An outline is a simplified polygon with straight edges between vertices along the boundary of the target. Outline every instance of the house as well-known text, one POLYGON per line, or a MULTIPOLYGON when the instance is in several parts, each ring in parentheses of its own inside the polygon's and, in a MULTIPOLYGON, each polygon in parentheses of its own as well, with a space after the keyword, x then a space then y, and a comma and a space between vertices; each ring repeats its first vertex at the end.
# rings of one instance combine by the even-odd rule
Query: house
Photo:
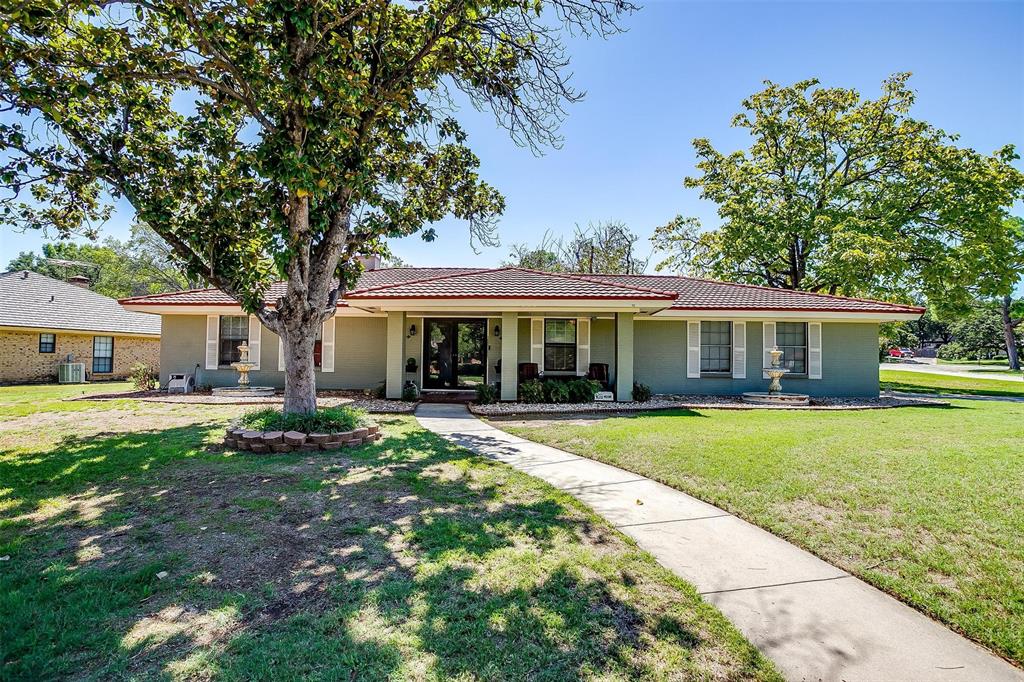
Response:
POLYGON ((143 363, 155 369, 159 365, 161 321, 160 316, 127 311, 116 300, 88 290, 88 280, 80 277, 64 282, 30 271, 0 272, 0 383, 20 383, 54 381, 58 375, 58 365, 69 360, 84 364, 86 378, 90 380, 120 379, 126 377, 135 363, 143 363))
MULTIPOLYGON (((884 321, 917 319, 924 309, 910 306, 674 276, 553 274, 514 267, 495 268, 389 268, 368 270, 338 304, 337 314, 323 324, 315 346, 318 388, 371 388, 385 383, 387 397, 398 398, 407 380, 427 391, 467 389, 483 382, 500 385, 501 400, 516 400, 518 383, 537 374, 544 378, 590 376, 604 380, 619 400, 629 400, 634 381, 649 385, 655 393, 730 394, 766 389, 767 381, 761 372, 776 345, 791 372, 785 380, 785 389, 814 395, 873 396, 878 394, 878 324, 884 321)), ((228 366, 238 358, 237 345, 247 341, 255 367, 250 375, 254 384, 284 386, 283 353, 278 338, 221 291, 209 289, 125 299, 121 303, 129 310, 159 314, 164 318, 161 373, 199 371, 198 383, 220 386, 234 384, 237 374, 228 366)), ((285 290, 283 282, 271 287, 266 300, 273 302, 285 290)))

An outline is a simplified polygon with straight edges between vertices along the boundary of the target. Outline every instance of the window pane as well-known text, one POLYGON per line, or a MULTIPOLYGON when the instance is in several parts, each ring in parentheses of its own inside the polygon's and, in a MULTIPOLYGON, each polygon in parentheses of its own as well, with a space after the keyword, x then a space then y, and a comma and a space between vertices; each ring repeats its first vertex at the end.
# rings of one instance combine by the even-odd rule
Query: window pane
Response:
POLYGON ((557 343, 576 344, 576 319, 545 319, 545 343, 557 343))
POLYGON ((700 371, 706 373, 727 373, 731 371, 731 322, 725 321, 710 321, 701 323, 700 346, 700 354, 701 358, 700 371))
POLYGON ((39 336, 39 353, 51 353, 55 352, 55 334, 49 333, 41 333, 39 336))
POLYGON ((576 349, 575 345, 558 344, 545 344, 544 367, 546 371, 575 371, 576 367, 576 349))
POLYGON ((247 316, 220 316, 219 365, 227 365, 240 361, 241 355, 238 346, 248 342, 248 332, 249 322, 247 316))
POLYGON ((92 371, 95 373, 109 373, 113 371, 113 337, 104 337, 98 336, 94 337, 93 348, 93 356, 92 371))
POLYGON ((776 326, 776 346, 784 352, 781 360, 782 366, 797 374, 806 374, 807 342, 807 328, 806 323, 798 322, 778 322, 776 326))

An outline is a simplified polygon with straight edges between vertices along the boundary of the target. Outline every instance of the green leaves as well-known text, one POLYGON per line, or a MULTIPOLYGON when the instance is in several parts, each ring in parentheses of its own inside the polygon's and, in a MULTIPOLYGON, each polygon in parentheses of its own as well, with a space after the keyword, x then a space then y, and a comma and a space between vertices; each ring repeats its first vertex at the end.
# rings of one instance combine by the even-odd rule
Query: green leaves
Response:
POLYGON ((955 145, 956 138, 908 115, 915 97, 907 85, 909 74, 896 74, 883 82, 881 98, 865 101, 855 90, 820 87, 815 79, 784 87, 767 81, 765 89, 747 98, 732 125, 749 130, 753 142, 749 150, 724 156, 705 139, 694 140, 699 176, 685 178, 686 187, 701 189, 701 196, 718 204, 722 225, 714 231, 701 232, 697 221, 680 217, 655 232, 654 245, 670 255, 659 267, 688 269, 701 274, 771 286, 854 295, 908 298, 914 295, 964 299, 984 280, 997 287, 1020 276, 1022 243, 1004 224, 1005 211, 1024 194, 1024 176, 1010 164, 1018 157, 1010 145, 988 156, 955 145))

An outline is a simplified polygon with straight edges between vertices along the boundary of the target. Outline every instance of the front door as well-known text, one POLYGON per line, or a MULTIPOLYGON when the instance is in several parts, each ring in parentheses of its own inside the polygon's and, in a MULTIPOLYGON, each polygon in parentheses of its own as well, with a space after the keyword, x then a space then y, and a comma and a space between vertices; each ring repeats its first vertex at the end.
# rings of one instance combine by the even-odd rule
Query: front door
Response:
POLYGON ((442 318, 425 320, 424 347, 424 389, 472 389, 486 381, 486 320, 463 320, 442 318))

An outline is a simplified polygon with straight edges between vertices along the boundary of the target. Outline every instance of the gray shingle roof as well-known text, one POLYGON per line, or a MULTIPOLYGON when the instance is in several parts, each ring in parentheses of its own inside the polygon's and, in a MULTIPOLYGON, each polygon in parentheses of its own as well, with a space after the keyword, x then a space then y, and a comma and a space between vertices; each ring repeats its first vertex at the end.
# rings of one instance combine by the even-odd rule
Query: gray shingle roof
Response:
POLYGON ((92 291, 30 271, 13 271, 0 274, 0 326, 24 327, 89 331, 116 334, 136 334, 159 335, 161 330, 160 316, 127 311, 115 300, 92 291))

